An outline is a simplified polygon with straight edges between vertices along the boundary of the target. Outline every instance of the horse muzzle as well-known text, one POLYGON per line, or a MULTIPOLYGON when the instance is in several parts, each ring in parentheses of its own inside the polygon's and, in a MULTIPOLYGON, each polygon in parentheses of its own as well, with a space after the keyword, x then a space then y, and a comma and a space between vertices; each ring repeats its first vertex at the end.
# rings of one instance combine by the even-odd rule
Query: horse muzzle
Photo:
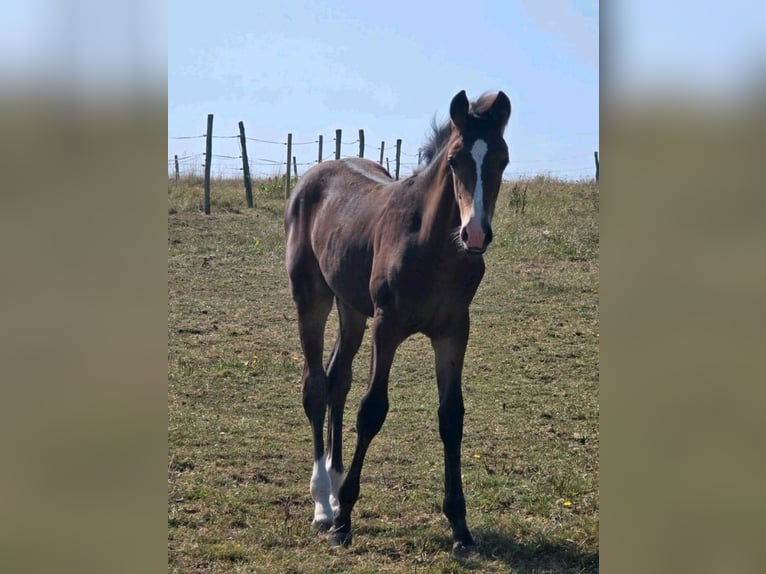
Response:
POLYGON ((462 226, 460 233, 460 238, 463 244, 465 251, 470 254, 483 254, 493 239, 493 234, 490 224, 483 225, 474 221, 469 221, 466 225, 462 226))

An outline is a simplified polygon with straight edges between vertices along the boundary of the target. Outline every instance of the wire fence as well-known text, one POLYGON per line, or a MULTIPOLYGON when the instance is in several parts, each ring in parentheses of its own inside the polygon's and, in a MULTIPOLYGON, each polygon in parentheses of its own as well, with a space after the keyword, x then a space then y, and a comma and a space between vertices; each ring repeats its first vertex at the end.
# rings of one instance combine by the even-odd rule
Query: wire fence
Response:
MULTIPOLYGON (((338 146, 335 137, 329 138, 303 139, 299 141, 291 141, 291 158, 289 168, 293 177, 301 177, 306 170, 320 162, 339 157, 366 157, 380 163, 392 173, 399 173, 400 177, 406 177, 415 171, 422 163, 421 148, 406 147, 400 139, 398 165, 396 154, 397 147, 383 139, 371 140, 382 142, 383 154, 379 145, 364 145, 363 130, 359 130, 361 138, 345 142, 342 137, 338 146)), ((594 173, 598 179, 598 156, 595 152, 596 163, 585 164, 582 157, 517 161, 512 160, 504 175, 505 179, 519 179, 543 175, 553 175, 558 177, 580 179, 585 178, 594 173), (560 166, 570 162, 572 167, 560 168, 560 166), (557 169, 546 169, 546 165, 555 166, 557 169)), ((288 162, 286 151, 289 142, 246 136, 249 175, 254 178, 284 177, 288 162)), ((244 169, 242 143, 241 135, 212 135, 210 139, 217 140, 215 153, 211 153, 211 176, 220 178, 241 177, 244 169)), ((176 154, 168 158, 168 174, 170 178, 203 175, 206 157, 203 151, 192 153, 184 148, 182 155, 176 154)), ((197 149, 204 150, 206 134, 183 136, 168 136, 168 140, 190 141, 201 140, 197 149)))

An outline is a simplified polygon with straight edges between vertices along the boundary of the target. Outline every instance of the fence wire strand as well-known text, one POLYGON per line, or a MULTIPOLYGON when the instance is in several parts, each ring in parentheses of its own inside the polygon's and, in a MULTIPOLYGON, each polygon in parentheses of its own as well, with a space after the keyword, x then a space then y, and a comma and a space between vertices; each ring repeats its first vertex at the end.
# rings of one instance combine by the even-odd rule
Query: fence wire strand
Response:
MULTIPOLYGON (((523 171, 518 167, 531 164, 542 164, 579 159, 574 157, 566 158, 512 161, 506 174, 513 177, 525 177, 541 175, 564 173, 579 173, 594 170, 594 166, 548 170, 543 169, 535 172, 523 171)), ((179 168, 183 165, 186 171, 192 165, 205 166, 205 152, 201 153, 168 158, 169 169, 178 161, 179 168)), ((249 166, 259 166, 284 167, 289 162, 265 158, 249 159, 249 166)), ((297 166, 311 166, 324 161, 334 159, 336 151, 332 151, 322 158, 311 161, 295 162, 297 166)), ((383 149, 395 154, 396 144, 385 145, 387 141, 383 140, 383 146, 369 145, 364 147, 369 151, 379 152, 383 149)), ((264 144, 286 146, 286 141, 277 141, 250 137, 244 139, 264 144)), ((211 135, 215 139, 237 139, 240 154, 242 154, 242 143, 240 135, 211 135)), ((168 140, 186 140, 206 138, 207 134, 187 136, 168 136, 168 140)), ((399 161, 400 168, 407 168, 413 171, 422 165, 422 162, 409 162, 399 161)), ((223 160, 242 160, 242 155, 236 156, 219 154, 212 154, 212 158, 223 160)), ((400 152, 400 157, 417 158, 422 158, 422 148, 418 148, 417 153, 400 152)), ((219 173, 226 170, 241 172, 243 168, 222 165, 217 167, 219 173)), ((293 146, 315 145, 319 143, 318 139, 308 141, 292 142, 293 146)), ((360 144, 360 139, 346 142, 340 140, 340 145, 345 146, 360 144)), ((384 166, 389 162, 396 163, 395 159, 386 156, 384 166)), ((359 157, 356 155, 341 154, 342 158, 359 157)), ((377 158, 368 158, 378 163, 377 158)), ((337 138, 330 139, 337 144, 337 138)), ((290 162, 291 168, 294 162, 290 162)), ((252 171, 257 174, 257 170, 252 171)))
POLYGON ((246 137, 247 140, 270 144, 279 145, 286 145, 286 142, 278 142, 274 141, 255 138, 250 137, 246 137))

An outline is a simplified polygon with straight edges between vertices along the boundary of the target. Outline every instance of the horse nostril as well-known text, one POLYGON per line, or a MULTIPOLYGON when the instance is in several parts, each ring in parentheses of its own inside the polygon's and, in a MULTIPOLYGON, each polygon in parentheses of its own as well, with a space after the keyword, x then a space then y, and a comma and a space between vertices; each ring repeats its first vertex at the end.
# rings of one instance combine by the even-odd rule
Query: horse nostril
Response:
POLYGON ((468 240, 468 234, 467 227, 463 227, 460 234, 461 239, 465 244, 468 240))

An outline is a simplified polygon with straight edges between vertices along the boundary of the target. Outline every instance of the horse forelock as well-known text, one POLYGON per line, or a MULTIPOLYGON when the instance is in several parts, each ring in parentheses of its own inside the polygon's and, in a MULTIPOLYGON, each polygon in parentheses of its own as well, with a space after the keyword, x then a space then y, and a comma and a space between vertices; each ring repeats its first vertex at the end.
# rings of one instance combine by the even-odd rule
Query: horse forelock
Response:
POLYGON ((477 118, 484 118, 488 116, 488 113, 497 98, 497 92, 485 92, 476 99, 475 101, 471 102, 469 109, 469 114, 477 118))

